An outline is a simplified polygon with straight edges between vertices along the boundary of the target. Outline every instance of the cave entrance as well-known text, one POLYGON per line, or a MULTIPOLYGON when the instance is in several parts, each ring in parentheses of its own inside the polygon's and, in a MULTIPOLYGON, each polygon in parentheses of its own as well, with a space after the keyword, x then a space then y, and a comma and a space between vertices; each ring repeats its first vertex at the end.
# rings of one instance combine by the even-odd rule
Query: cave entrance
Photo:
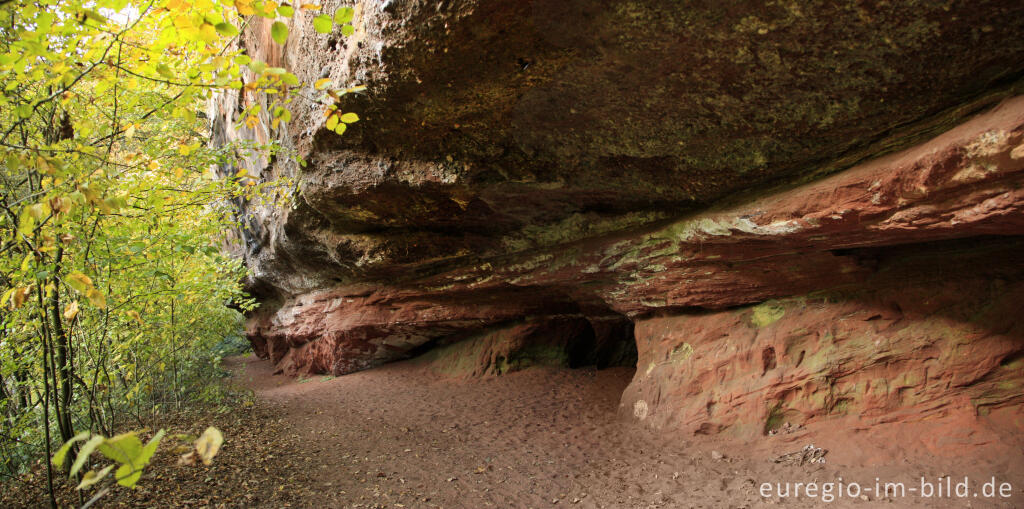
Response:
POLYGON ((637 347, 634 335, 634 324, 625 316, 610 311, 599 313, 531 317, 500 324, 466 335, 449 336, 432 341, 411 352, 410 357, 415 357, 435 371, 451 376, 464 377, 499 375, 536 366, 571 368, 593 367, 597 369, 625 367, 635 370, 637 361, 637 347))
POLYGON ((617 314, 609 314, 593 317, 586 317, 587 326, 583 328, 582 333, 568 342, 566 351, 569 368, 594 366, 598 369, 613 367, 636 367, 638 355, 633 322, 624 316, 617 314))

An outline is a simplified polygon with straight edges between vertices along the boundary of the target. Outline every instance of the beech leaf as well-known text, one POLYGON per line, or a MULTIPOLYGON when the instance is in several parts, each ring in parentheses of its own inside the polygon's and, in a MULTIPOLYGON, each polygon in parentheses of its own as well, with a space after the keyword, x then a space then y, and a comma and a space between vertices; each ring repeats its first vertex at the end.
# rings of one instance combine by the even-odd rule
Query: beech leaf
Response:
POLYGON ((92 288, 86 292, 86 296, 92 305, 98 308, 102 309, 106 307, 106 298, 104 294, 94 288, 92 288))
POLYGON ((216 428, 211 426, 206 429, 200 437, 196 440, 195 444, 196 450, 200 458, 205 465, 210 465, 213 459, 217 454, 223 442, 223 434, 216 428))
POLYGON ((233 25, 226 22, 215 24, 215 28, 218 33, 227 37, 233 37, 239 33, 238 29, 233 25))
POLYGON ((335 11, 334 17, 333 19, 336 24, 344 24, 349 22, 353 19, 354 11, 351 7, 341 7, 335 11))
POLYGON ((76 291, 83 293, 93 286, 91 278, 79 272, 73 272, 64 277, 64 281, 76 291))
POLYGON ((274 41, 281 45, 284 45, 288 37, 288 27, 282 22, 278 21, 274 22, 271 28, 271 35, 274 41))
POLYGON ((91 470, 85 474, 76 489, 81 490, 95 484, 103 479, 113 469, 115 465, 112 464, 99 471, 91 470))
POLYGON ((134 487, 140 478, 143 470, 149 463, 165 433, 161 428, 145 446, 140 448, 139 452, 127 463, 123 463, 115 474, 118 484, 128 487, 134 487))
POLYGON ((80 450, 77 457, 70 470, 69 474, 72 478, 78 473, 92 453, 106 438, 101 435, 95 435, 84 444, 80 450))
POLYGON ((54 454, 52 458, 52 464, 56 466, 60 466, 64 463, 66 455, 74 443, 87 439, 90 435, 90 431, 83 431, 72 437, 59 448, 54 454))
POLYGON ((333 27, 332 21, 330 17, 326 15, 317 15, 313 20, 313 24, 314 28, 318 33, 325 34, 330 33, 333 27))
POLYGON ((71 321, 76 317, 79 312, 79 306, 78 301, 73 301, 65 307, 63 312, 63 316, 66 320, 71 321))
POLYGON ((121 463, 130 463, 141 453, 142 447, 142 442, 134 432, 129 432, 114 436, 106 440, 98 446, 99 452, 109 459, 121 463))

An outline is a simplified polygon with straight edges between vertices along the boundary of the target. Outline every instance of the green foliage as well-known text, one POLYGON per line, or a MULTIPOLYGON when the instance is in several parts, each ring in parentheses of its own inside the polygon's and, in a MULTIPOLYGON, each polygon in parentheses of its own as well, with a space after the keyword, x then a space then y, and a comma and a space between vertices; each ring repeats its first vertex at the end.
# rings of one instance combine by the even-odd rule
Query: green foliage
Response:
POLYGON ((278 21, 273 23, 271 27, 271 35, 274 40, 279 44, 285 44, 288 37, 288 27, 282 22, 278 21))
POLYGON ((324 34, 330 33, 333 27, 331 18, 325 15, 320 15, 315 17, 313 21, 314 29, 318 32, 324 34))
MULTIPOLYGON (((103 468, 90 470, 82 476, 77 489, 85 489, 103 480, 116 467, 113 480, 119 485, 130 488, 135 486, 152 459, 166 432, 162 428, 144 444, 136 432, 127 432, 108 438, 100 434, 91 434, 87 431, 79 433, 63 444, 51 458, 53 465, 59 467, 64 464, 71 449, 78 442, 85 441, 79 450, 69 472, 69 477, 75 478, 85 466, 93 460, 94 452, 114 463, 103 468)), ((199 459, 206 465, 210 465, 217 454, 223 441, 222 433, 216 428, 210 426, 200 437, 193 442, 193 450, 181 457, 180 464, 195 464, 195 458, 199 459)), ((192 440, 189 436, 183 440, 192 440)))
POLYGON ((121 484, 134 484, 160 439, 144 444, 133 434, 110 436, 151 412, 208 394, 228 337, 238 342, 242 312, 255 305, 240 287, 245 272, 239 261, 222 254, 226 233, 246 227, 230 204, 258 200, 287 203, 295 187, 287 181, 267 181, 247 171, 245 161, 290 155, 274 144, 207 146, 211 128, 201 113, 216 93, 240 94, 247 106, 235 119, 237 127, 277 129, 292 120, 291 102, 312 90, 321 96, 306 98, 323 106, 325 120, 337 134, 359 117, 339 110, 339 98, 364 88, 334 88, 328 80, 306 85, 285 68, 273 67, 240 51, 235 37, 256 15, 272 20, 271 37, 281 45, 289 38, 287 20, 312 15, 318 31, 340 24, 344 35, 354 33, 352 9, 339 9, 333 16, 319 15, 320 6, 279 4, 269 0, 13 0, 0 3, 0 308, 0 473, 14 474, 62 443, 54 464, 70 471, 84 468, 92 451, 116 464, 84 474, 82 487, 99 482, 112 471, 121 484))
POLYGON ((354 14, 354 9, 347 7, 343 7, 336 10, 333 19, 335 23, 341 25, 349 23, 352 21, 354 14))
POLYGON ((344 133, 347 128, 347 125, 358 121, 359 119, 358 115, 354 113, 343 113, 333 104, 328 107, 327 115, 327 119, 325 123, 326 128, 335 132, 340 135, 344 133))
POLYGON ((227 336, 212 346, 211 350, 213 354, 222 358, 227 356, 243 354, 251 351, 251 343, 239 334, 233 334, 227 336))

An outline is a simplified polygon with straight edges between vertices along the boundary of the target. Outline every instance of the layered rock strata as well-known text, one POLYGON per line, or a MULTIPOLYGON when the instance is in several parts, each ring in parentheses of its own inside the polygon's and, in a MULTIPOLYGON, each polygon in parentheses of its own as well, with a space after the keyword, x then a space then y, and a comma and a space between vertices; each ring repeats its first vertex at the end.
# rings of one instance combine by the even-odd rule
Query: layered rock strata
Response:
POLYGON ((623 412, 655 427, 705 433, 769 434, 779 426, 848 419, 857 426, 903 419, 991 419, 1020 428, 1023 334, 1019 312, 1024 219, 1024 98, 1016 96, 1024 67, 1024 6, 1014 2, 885 5, 825 2, 670 5, 659 2, 466 2, 365 1, 356 4, 356 35, 316 34, 302 14, 292 20, 292 37, 282 49, 270 42, 267 25, 256 21, 243 36, 244 49, 311 81, 327 76, 340 85, 368 84, 368 94, 347 96, 341 106, 363 118, 341 138, 323 130, 320 105, 299 102, 292 123, 279 130, 234 130, 235 116, 253 97, 224 96, 213 111, 218 139, 275 140, 310 163, 302 169, 286 158, 249 161, 259 178, 291 177, 298 185, 294 208, 239 203, 244 223, 236 249, 254 271, 248 285, 262 302, 246 326, 254 347, 286 373, 346 373, 425 353, 441 373, 484 377, 531 365, 637 365, 636 377, 623 395, 623 412))

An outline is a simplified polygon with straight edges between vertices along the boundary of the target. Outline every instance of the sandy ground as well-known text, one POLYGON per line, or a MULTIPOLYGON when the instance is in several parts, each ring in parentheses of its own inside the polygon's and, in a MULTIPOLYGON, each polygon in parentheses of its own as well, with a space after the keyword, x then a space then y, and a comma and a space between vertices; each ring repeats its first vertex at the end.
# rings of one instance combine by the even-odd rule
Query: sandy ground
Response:
POLYGON ((274 374, 270 363, 252 357, 227 360, 236 382, 255 391, 258 403, 274 409, 290 439, 290 449, 281 451, 301 473, 303 486, 287 485, 259 489, 295 490, 293 507, 554 507, 758 507, 780 505, 787 507, 1024 507, 1024 477, 1020 465, 1024 450, 1005 450, 1005 456, 967 459, 962 456, 909 459, 898 439, 891 439, 868 454, 861 442, 829 434, 827 429, 745 443, 714 437, 658 434, 617 415, 618 398, 633 372, 622 368, 603 370, 534 368, 504 376, 466 381, 440 379, 408 361, 336 378, 319 376, 301 380, 274 374), (762 482, 839 482, 857 481, 863 496, 850 498, 850 485, 830 503, 823 501, 823 483, 813 497, 760 497, 762 482), (780 452, 797 451, 817 438, 819 447, 844 449, 846 462, 828 460, 823 464, 775 463, 780 452), (973 492, 964 498, 921 498, 921 475, 937 489, 939 476, 951 474, 951 487, 969 475, 973 492), (906 497, 879 496, 874 493, 875 479, 905 483, 906 497), (986 500, 980 490, 991 475, 996 477, 997 498, 986 500), (1010 498, 997 497, 1001 482, 1011 482, 1010 498))

